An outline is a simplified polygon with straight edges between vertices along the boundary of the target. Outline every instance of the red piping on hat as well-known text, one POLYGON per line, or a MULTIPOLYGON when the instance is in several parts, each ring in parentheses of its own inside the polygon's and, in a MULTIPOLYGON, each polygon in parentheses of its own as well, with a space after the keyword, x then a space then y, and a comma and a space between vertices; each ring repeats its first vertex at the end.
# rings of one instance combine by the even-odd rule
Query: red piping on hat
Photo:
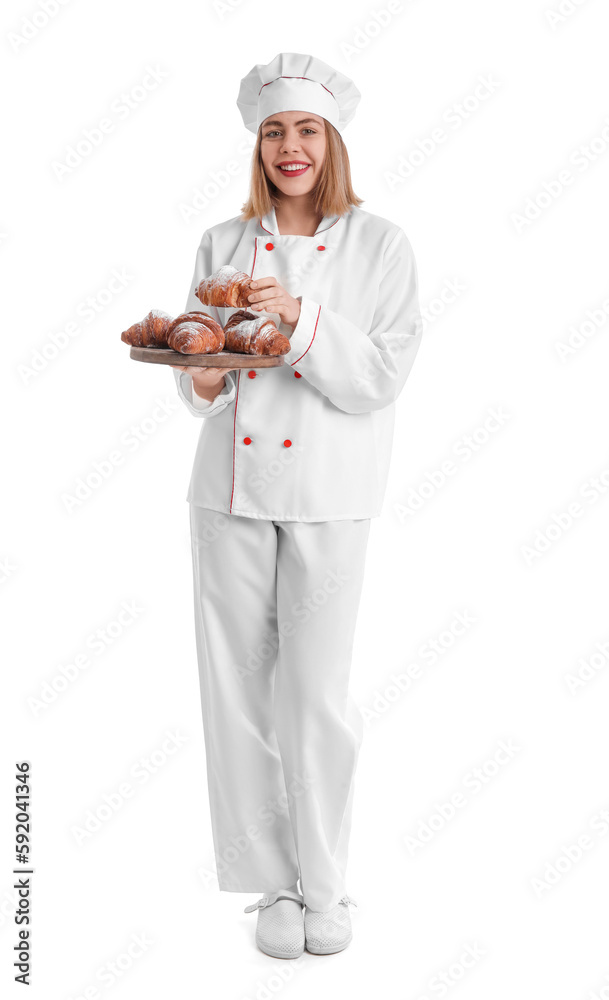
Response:
POLYGON ((260 95, 262 88, 272 83, 277 79, 284 78, 294 79, 309 80, 313 82, 319 83, 324 89, 334 97, 334 93, 328 88, 324 85, 315 80, 311 80, 311 78, 296 76, 281 75, 280 77, 275 78, 275 80, 269 81, 261 86, 259 93, 260 95))

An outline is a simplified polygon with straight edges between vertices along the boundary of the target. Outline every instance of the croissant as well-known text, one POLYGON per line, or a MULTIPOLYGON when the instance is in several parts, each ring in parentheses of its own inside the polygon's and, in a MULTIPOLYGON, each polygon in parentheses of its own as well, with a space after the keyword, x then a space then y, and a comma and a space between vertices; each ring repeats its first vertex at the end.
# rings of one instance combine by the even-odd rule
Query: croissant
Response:
POLYGON ((224 326, 225 342, 225 351, 255 355, 266 355, 277 356, 286 354, 290 349, 290 341, 277 328, 271 319, 264 316, 256 315, 246 310, 239 310, 234 312, 224 326))
POLYGON ((231 265, 225 265, 211 275, 200 282, 195 292, 202 304, 219 307, 246 307, 250 304, 247 297, 250 291, 251 277, 244 272, 237 270, 231 265))
POLYGON ((182 321, 191 321, 203 323, 211 323, 219 326, 216 320, 210 315, 200 310, 195 310, 190 312, 180 314, 173 322, 182 321))
POLYGON ((212 317, 202 312, 195 311, 178 316, 170 325, 167 334, 167 344, 170 349, 186 354, 204 354, 217 353, 223 349, 225 341, 225 335, 222 326, 212 317))
POLYGON ((122 341, 133 346, 142 347, 167 347, 167 330, 173 321, 172 317, 160 310, 151 310, 142 321, 133 325, 121 334, 122 341))

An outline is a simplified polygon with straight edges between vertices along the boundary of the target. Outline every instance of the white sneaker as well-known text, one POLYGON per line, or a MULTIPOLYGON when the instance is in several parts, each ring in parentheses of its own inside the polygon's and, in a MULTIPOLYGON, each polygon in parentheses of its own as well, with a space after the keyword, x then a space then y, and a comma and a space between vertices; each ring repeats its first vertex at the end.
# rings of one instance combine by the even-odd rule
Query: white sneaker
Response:
POLYGON ((305 938, 303 914, 304 900, 301 894, 288 890, 282 890, 262 897, 257 902, 246 907, 244 912, 250 912, 259 909, 256 933, 256 944, 261 951, 273 957, 291 959, 296 958, 304 953, 305 938))
POLYGON ((327 912, 314 911, 306 907, 304 921, 306 944, 307 952, 320 955, 330 954, 343 950, 350 942, 352 938, 352 932, 349 908, 350 903, 357 905, 356 901, 345 895, 336 906, 327 912))

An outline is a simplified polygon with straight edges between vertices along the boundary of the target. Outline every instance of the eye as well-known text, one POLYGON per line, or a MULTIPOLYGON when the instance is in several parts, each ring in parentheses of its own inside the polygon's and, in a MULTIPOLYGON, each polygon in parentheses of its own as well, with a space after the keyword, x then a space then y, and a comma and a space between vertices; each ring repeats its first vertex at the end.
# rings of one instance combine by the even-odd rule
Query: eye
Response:
MULTIPOLYGON (((265 133, 265 137, 271 137, 279 133, 280 130, 275 129, 265 133)), ((315 134, 315 130, 310 127, 304 127, 302 131, 308 132, 314 134, 315 134)))

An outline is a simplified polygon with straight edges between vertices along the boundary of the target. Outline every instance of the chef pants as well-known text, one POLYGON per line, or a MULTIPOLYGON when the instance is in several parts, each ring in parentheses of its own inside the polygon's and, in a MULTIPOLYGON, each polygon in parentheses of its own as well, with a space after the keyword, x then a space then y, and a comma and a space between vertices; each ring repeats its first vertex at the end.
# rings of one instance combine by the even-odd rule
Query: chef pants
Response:
POLYGON ((212 834, 220 890, 269 893, 287 888, 300 880, 304 901, 314 911, 330 910, 346 893, 345 877, 356 765, 363 734, 363 718, 348 689, 355 626, 362 587, 370 518, 311 522, 260 519, 224 513, 190 504, 195 624, 212 834))

